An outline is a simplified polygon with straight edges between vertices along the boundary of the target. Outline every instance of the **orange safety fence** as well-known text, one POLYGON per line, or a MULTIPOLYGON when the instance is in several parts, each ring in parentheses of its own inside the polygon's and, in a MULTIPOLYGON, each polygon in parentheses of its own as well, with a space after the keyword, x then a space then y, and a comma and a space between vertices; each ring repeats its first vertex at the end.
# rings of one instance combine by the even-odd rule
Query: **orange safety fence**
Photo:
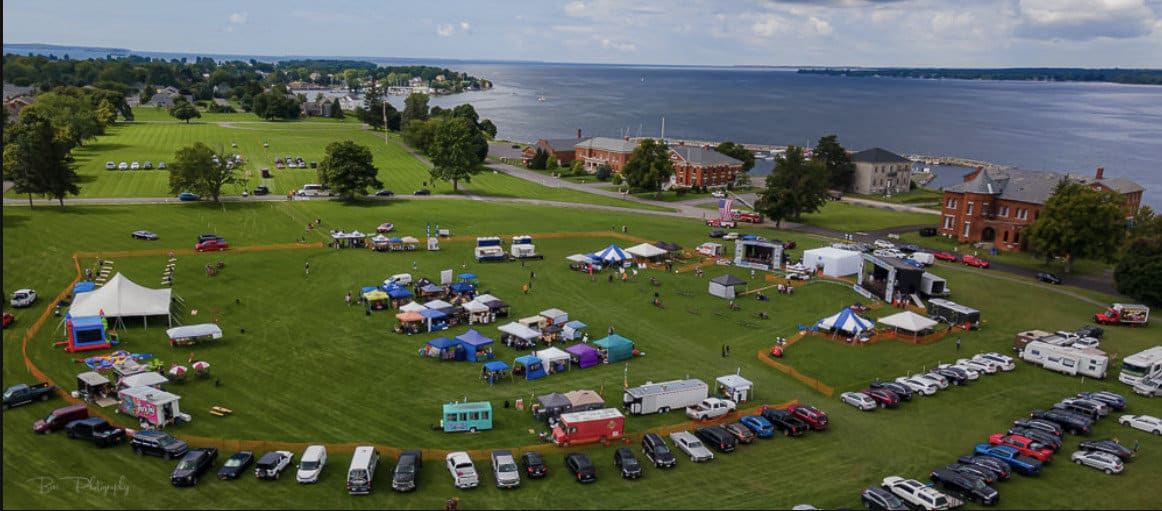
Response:
POLYGON ((792 367, 777 361, 770 357, 766 350, 759 350, 757 355, 759 360, 792 377, 815 390, 829 397, 833 395, 834 391, 833 387, 829 386, 814 378, 802 374, 792 367))

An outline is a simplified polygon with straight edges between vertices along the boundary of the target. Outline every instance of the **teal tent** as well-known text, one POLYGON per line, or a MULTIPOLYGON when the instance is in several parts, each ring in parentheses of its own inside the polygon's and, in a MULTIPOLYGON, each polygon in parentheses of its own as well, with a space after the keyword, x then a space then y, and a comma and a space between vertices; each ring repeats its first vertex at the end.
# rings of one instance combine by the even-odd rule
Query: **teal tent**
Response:
POLYGON ((628 359, 633 356, 634 342, 617 334, 613 334, 596 341, 593 344, 605 350, 607 358, 607 362, 615 362, 628 359))

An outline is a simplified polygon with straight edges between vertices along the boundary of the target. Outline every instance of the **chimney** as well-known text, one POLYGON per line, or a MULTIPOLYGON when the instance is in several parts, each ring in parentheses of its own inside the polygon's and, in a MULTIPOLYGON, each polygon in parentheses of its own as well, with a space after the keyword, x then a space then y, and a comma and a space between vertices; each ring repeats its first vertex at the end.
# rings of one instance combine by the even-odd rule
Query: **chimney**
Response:
POLYGON ((629 141, 630 139, 630 137, 626 136, 624 136, 624 140, 626 141, 629 141))
POLYGON ((684 140, 680 140, 679 142, 678 140, 678 145, 680 146, 684 146, 685 141, 684 140))
POLYGON ((582 129, 578 128, 580 129, 577 129, 577 138, 580 140, 582 137, 582 129))
POLYGON ((1097 170, 1096 175, 1096 179, 1099 180, 1103 179, 1104 169, 1104 167, 1098 167, 1097 170))

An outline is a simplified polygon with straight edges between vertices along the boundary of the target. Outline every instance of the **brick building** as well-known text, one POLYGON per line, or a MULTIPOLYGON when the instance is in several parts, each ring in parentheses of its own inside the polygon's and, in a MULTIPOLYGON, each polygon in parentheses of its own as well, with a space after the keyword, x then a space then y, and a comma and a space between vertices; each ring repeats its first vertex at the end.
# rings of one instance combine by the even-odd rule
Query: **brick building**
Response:
POLYGON ((1140 206, 1143 188, 1135 182, 1121 178, 1104 178, 1104 169, 1098 168, 1095 176, 1064 175, 1052 172, 1009 170, 978 170, 966 175, 962 183, 946 189, 944 193, 939 233, 954 238, 963 243, 978 242, 994 243, 999 250, 1022 251, 1027 248, 1021 234, 1038 216, 1039 210, 1063 177, 1102 190, 1109 190, 1123 195, 1126 200, 1127 218, 1131 219, 1140 206))
POLYGON ((714 151, 707 146, 699 147, 680 145, 669 147, 670 159, 674 167, 674 172, 670 182, 671 186, 686 187, 696 186, 717 187, 723 187, 735 182, 741 171, 743 162, 727 155, 714 151))
POLYGON ((855 168, 852 184, 852 192, 859 194, 893 194, 906 192, 910 189, 912 166, 912 161, 899 155, 878 147, 858 152, 850 156, 855 168))
POLYGON ((523 148, 521 152, 521 159, 526 166, 535 155, 537 148, 545 149, 549 153, 550 157, 556 160, 559 166, 569 166, 576 158, 576 145, 588 140, 588 137, 582 138, 579 130, 577 138, 552 139, 538 139, 533 145, 523 148))
POLYGON ((603 164, 608 165, 614 173, 620 173, 622 169, 639 143, 630 140, 602 137, 593 137, 575 144, 575 158, 584 161, 585 169, 591 173, 595 173, 598 167, 603 164))

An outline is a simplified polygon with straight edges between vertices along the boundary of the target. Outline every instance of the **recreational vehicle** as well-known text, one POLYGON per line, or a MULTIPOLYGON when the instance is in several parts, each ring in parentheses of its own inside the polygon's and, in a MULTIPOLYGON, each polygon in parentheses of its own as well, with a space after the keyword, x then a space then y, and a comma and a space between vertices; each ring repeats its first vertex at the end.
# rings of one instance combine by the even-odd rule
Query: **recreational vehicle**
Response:
POLYGON ((1041 366, 1049 370, 1069 375, 1079 375, 1105 379, 1108 366, 1108 358, 1102 351, 1091 349, 1082 349, 1066 346, 1058 346, 1040 341, 1029 342, 1021 353, 1022 359, 1041 366))
POLYGON ((1119 377, 1119 381, 1132 386, 1136 384, 1144 378, 1151 378, 1162 375, 1162 346, 1155 346, 1127 357, 1123 359, 1122 367, 1119 377))

